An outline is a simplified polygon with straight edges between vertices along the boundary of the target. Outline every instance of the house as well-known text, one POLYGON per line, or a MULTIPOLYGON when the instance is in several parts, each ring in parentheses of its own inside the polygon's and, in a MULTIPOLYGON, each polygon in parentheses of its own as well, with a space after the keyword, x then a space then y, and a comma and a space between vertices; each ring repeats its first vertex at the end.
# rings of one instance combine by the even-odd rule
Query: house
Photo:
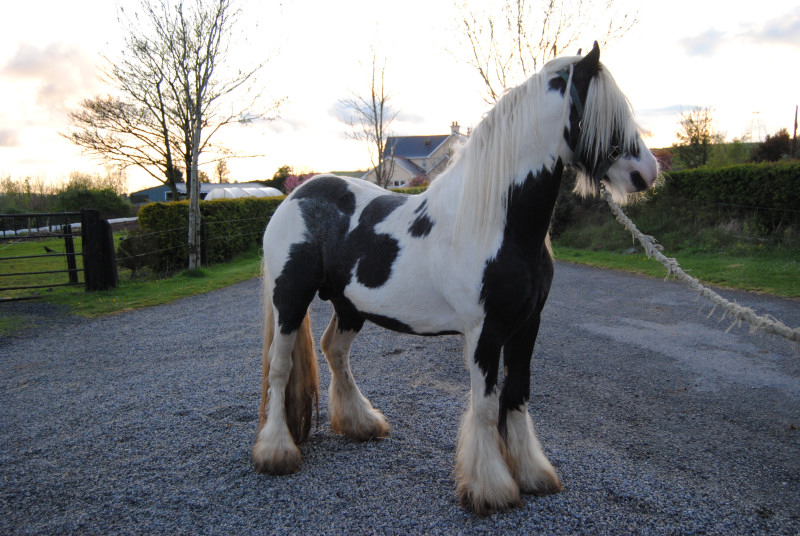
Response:
MULTIPOLYGON (((443 172, 451 158, 455 152, 457 143, 466 137, 460 133, 460 127, 457 122, 452 122, 450 134, 442 135, 418 136, 393 136, 388 138, 384 152, 385 161, 392 171, 387 187, 406 187, 415 179, 422 179, 430 182, 443 172)), ((370 169, 362 178, 371 182, 377 183, 375 171, 370 169)))
MULTIPOLYGON (((130 194, 130 202, 134 205, 143 205, 152 202, 166 202, 173 201, 173 195, 170 188, 164 184, 160 186, 154 187, 138 191, 130 194)), ((224 183, 200 183, 201 199, 205 199, 213 190, 220 189, 237 189, 236 191, 241 189, 260 188, 264 188, 261 183, 253 182, 255 183, 236 183, 232 184, 224 183)), ((186 184, 182 182, 176 184, 176 186, 181 198, 186 198, 186 184)), ((243 195, 221 195, 219 193, 212 195, 209 199, 229 197, 240 197, 243 195)), ((278 195, 271 192, 270 195, 278 195)))

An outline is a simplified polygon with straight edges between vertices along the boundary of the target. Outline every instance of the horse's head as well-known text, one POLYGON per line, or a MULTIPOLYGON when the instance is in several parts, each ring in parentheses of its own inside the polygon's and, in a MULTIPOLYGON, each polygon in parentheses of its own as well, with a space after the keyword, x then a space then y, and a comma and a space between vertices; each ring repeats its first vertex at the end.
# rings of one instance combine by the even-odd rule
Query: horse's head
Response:
POLYGON ((652 186, 658 175, 658 165, 656 159, 643 143, 629 102, 620 90, 608 70, 599 62, 600 51, 596 41, 592 51, 584 57, 557 71, 549 81, 550 89, 559 89, 570 102, 569 120, 564 135, 572 155, 572 164, 578 171, 578 179, 575 189, 577 193, 590 194, 596 191, 600 183, 606 185, 617 199, 623 199, 627 194, 642 191, 652 186))

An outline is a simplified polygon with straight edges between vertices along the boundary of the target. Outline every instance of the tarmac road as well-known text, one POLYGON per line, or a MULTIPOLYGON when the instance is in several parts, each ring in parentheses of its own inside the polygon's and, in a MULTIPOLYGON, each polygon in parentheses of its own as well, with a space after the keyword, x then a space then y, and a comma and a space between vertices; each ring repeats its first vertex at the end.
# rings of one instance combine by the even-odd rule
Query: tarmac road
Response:
MULTIPOLYGON (((249 463, 260 393, 260 284, 255 280, 167 305, 96 319, 66 317, 48 305, 30 303, 0 305, 0 315, 12 309, 31 313, 31 328, 0 341, 0 534, 799 534, 800 522, 800 353, 797 346, 770 335, 750 335, 745 327, 727 330, 692 293, 678 283, 559 263, 533 361, 531 410, 542 445, 565 483, 560 495, 526 498, 523 508, 481 519, 458 507, 452 473, 459 416, 466 406, 468 376, 462 360, 460 336, 424 338, 392 333, 369 324, 355 341, 353 371, 364 393, 389 419, 393 435, 385 440, 360 445, 329 432, 327 409, 328 366, 321 366, 320 422, 303 448, 301 472, 281 477, 258 475, 249 463)), ((723 295, 796 326, 800 324, 800 302, 724 290, 723 295)), ((320 337, 331 312, 328 303, 313 303, 315 335, 320 337)))

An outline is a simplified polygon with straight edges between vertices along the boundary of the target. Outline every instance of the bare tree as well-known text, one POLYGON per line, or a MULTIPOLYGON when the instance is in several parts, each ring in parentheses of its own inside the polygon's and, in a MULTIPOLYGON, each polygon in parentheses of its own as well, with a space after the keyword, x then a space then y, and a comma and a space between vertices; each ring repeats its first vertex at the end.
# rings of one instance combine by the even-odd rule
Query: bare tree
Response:
POLYGON ((82 109, 71 114, 76 130, 65 135, 89 152, 125 166, 136 165, 172 187, 180 175, 177 162, 186 170, 190 209, 188 242, 190 267, 198 267, 200 256, 199 172, 200 155, 205 152, 218 154, 217 160, 232 156, 232 150, 210 144, 212 137, 225 125, 246 123, 275 114, 281 101, 264 106, 261 93, 253 90, 256 75, 265 64, 266 60, 245 69, 225 68, 234 26, 241 13, 233 4, 235 0, 141 0, 138 9, 131 17, 120 7, 120 18, 126 30, 125 49, 121 57, 106 73, 119 95, 84 100, 82 109))
POLYGON ((353 92, 351 97, 339 100, 339 104, 345 113, 343 119, 350 127, 349 136, 356 140, 366 142, 369 151, 371 163, 376 176, 376 181, 379 186, 386 187, 394 171, 394 160, 391 156, 391 148, 387 148, 387 142, 390 135, 391 124, 397 116, 399 112, 391 110, 390 104, 390 96, 385 87, 385 62, 378 68, 375 54, 373 53, 369 93, 364 95, 353 92))
POLYGON ((164 128, 156 116, 147 107, 112 96, 98 96, 94 98, 82 101, 80 109, 70 112, 70 122, 75 129, 63 135, 69 140, 83 148, 84 152, 98 157, 108 164, 113 164, 125 168, 133 166, 140 168, 157 180, 169 186, 176 200, 179 195, 175 184, 182 179, 182 174, 173 161, 174 143, 170 136, 169 130, 164 128))
POLYGON ((229 172, 226 160, 221 159, 216 162, 214 169, 214 176, 217 183, 223 183, 228 180, 229 172))
POLYGON ((469 62, 477 71, 484 85, 484 99, 489 103, 497 102, 506 90, 519 84, 539 69, 545 62, 566 50, 578 50, 580 41, 592 42, 596 40, 602 45, 621 37, 638 22, 636 14, 628 14, 615 6, 616 0, 498 0, 485 10, 479 10, 474 3, 467 0, 453 0, 459 12, 459 24, 469 50, 469 62))

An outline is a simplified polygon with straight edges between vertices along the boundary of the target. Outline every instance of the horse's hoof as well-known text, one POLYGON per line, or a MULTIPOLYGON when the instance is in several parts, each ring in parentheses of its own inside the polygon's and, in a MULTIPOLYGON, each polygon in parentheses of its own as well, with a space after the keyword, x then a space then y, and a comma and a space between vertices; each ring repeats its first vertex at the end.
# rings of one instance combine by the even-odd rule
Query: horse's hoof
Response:
POLYGON ((468 488, 464 485, 459 485, 457 491, 459 501, 462 507, 466 509, 471 510, 478 516, 487 516, 494 513, 504 512, 510 509, 520 507, 524 505, 518 488, 511 488, 493 493, 478 494, 468 488))
POLYGON ((544 496, 559 493, 562 489, 562 482, 551 466, 539 471, 537 475, 526 478, 521 478, 521 475, 515 475, 515 479, 520 487, 522 493, 538 496, 544 496))
POLYGON ((296 472, 299 468, 302 457, 300 451, 295 445, 279 446, 271 448, 262 442, 257 442, 253 450, 253 462, 256 470, 261 473, 276 475, 283 475, 296 472))
POLYGON ((350 415, 345 419, 332 419, 331 424, 331 428, 333 432, 343 434, 352 439, 357 441, 364 442, 388 437, 390 433, 390 427, 381 412, 372 408, 361 415, 361 419, 357 421, 350 415))
POLYGON ((545 496, 559 493, 562 489, 562 483, 556 474, 553 474, 531 486, 521 487, 521 491, 526 494, 531 494, 535 496, 545 496))

